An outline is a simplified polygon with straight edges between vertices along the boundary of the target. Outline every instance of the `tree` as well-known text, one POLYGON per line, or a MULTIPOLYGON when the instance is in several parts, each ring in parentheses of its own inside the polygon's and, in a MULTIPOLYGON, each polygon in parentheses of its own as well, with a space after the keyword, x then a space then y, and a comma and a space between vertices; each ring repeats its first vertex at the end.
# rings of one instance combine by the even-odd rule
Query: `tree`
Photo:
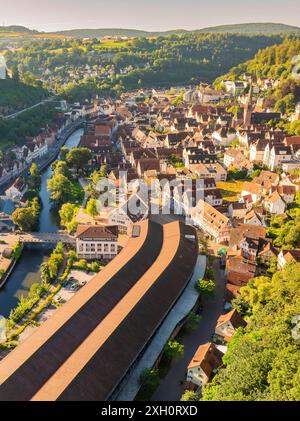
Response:
POLYGON ((74 147, 68 152, 66 156, 66 160, 68 164, 71 168, 74 168, 78 173, 79 169, 84 170, 92 156, 90 149, 83 147, 74 147))
POLYGON ((183 357, 184 353, 184 345, 179 342, 180 341, 173 340, 169 340, 165 346, 164 349, 164 353, 167 358, 168 359, 172 359, 174 358, 178 359, 183 357))
POLYGON ((67 177, 62 174, 54 174, 52 178, 48 180, 47 187, 51 194, 50 196, 51 200, 57 204, 60 204, 66 202, 70 196, 70 192, 72 188, 72 185, 70 181, 67 177))
POLYGON ((34 229, 36 222, 36 217, 33 213, 31 207, 26 207, 28 208, 18 208, 13 212, 11 217, 14 224, 18 226, 22 231, 31 231, 34 229))
POLYGON ((65 177, 70 178, 71 174, 67 164, 65 161, 59 160, 61 161, 55 161, 52 165, 52 171, 53 169, 55 175, 60 174, 64 175, 65 177))
POLYGON ((193 312, 192 310, 188 315, 186 321, 184 325, 184 328, 187 333, 189 333, 196 329, 198 326, 201 319, 201 317, 193 312))
POLYGON ((300 290, 299 286, 300 274, 300 263, 290 263, 284 269, 273 274, 272 278, 266 277, 253 278, 247 285, 240 290, 241 299, 247 304, 248 324, 245 329, 239 328, 234 335, 223 358, 224 367, 219 370, 211 383, 203 388, 203 400, 225 401, 232 400, 246 401, 297 400, 300 396, 300 363, 299 340, 293 337, 293 329, 297 326, 293 320, 295 315, 299 315, 300 303, 300 290))
POLYGON ((199 279, 196 283, 195 287, 199 293, 199 294, 206 295, 211 295, 214 293, 215 289, 215 283, 213 280, 207 279, 199 279))
POLYGON ((147 368, 141 373, 140 378, 139 380, 140 384, 144 390, 144 393, 148 395, 152 394, 156 389, 160 383, 159 370, 157 369, 151 368, 153 369, 147 368))
POLYGON ((69 203, 64 203, 61 207, 60 212, 59 210, 60 221, 61 225, 67 227, 67 226, 73 219, 76 214, 77 209, 76 205, 69 203))
POLYGON ((12 79, 15 81, 19 82, 20 81, 20 77, 19 70, 17 65, 14 65, 11 70, 12 79))
POLYGON ((94 218, 97 214, 98 215, 97 203, 96 199, 92 198, 88 200, 86 207, 86 211, 88 214, 89 215, 94 218))
POLYGON ((186 390, 181 397, 180 401, 199 401, 199 395, 195 392, 190 390, 186 390))
POLYGON ((66 146, 62 146, 62 147, 60 151, 60 160, 62 161, 66 161, 67 153, 68 155, 69 150, 66 146))
POLYGON ((48 284, 51 280, 51 276, 48 264, 47 262, 43 262, 40 267, 41 278, 43 283, 46 284, 48 284))
POLYGON ((30 189, 37 190, 39 190, 41 185, 41 176, 40 172, 36 163, 32 163, 32 164, 29 171, 30 173, 29 181, 29 185, 30 189))
POLYGON ((100 170, 96 171, 96 170, 92 173, 91 178, 92 181, 94 186, 97 186, 97 183, 103 178, 107 176, 107 165, 103 164, 102 166, 101 164, 100 170))
POLYGON ((91 262, 88 266, 89 270, 91 270, 91 271, 96 273, 100 271, 100 267, 99 263, 94 261, 95 262, 91 262))

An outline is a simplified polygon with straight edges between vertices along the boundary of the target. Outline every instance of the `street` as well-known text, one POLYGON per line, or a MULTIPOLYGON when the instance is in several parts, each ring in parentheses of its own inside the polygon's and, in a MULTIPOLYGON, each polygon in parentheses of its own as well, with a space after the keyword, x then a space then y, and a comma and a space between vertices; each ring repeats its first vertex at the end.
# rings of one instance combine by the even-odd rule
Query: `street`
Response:
POLYGON ((201 315, 202 317, 197 329, 183 339, 183 343, 185 348, 184 357, 178 361, 175 361, 172 366, 166 377, 162 380, 160 385, 153 395, 151 400, 156 401, 179 401, 184 391, 183 385, 179 383, 185 380, 187 366, 195 353, 199 346, 211 340, 212 335, 214 331, 217 319, 223 312, 225 285, 224 271, 219 269, 219 263, 217 259, 213 262, 213 267, 216 273, 216 290, 214 296, 203 299, 203 310, 201 315))

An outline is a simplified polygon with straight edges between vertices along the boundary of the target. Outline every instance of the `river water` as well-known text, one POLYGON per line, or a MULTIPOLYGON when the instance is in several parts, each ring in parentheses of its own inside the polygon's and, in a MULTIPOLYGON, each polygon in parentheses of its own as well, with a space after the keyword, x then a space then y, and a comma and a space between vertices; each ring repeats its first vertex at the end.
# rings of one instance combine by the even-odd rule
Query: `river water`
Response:
MULTIPOLYGON (((4 286, 0 290, 0 316, 8 317, 10 312, 17 304, 18 300, 22 295, 26 297, 30 288, 33 283, 39 282, 40 279, 39 268, 42 262, 46 260, 49 254, 49 250, 43 249, 28 249, 30 248, 24 250, 22 255, 15 267, 12 274, 4 286)), ((52 172, 50 166, 43 172, 40 195, 43 205, 40 213, 39 224, 39 231, 44 232, 55 232, 59 229, 58 218, 51 208, 50 195, 47 189, 47 180, 51 178, 52 172)), ((67 140, 65 144, 66 147, 71 148, 78 145, 83 132, 82 128, 73 133, 67 140)))

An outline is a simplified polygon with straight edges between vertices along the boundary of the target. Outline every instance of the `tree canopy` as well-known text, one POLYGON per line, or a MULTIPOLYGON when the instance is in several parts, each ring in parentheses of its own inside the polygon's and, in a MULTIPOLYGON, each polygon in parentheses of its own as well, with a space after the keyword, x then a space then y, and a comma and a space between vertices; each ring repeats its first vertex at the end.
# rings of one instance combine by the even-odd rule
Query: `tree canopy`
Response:
POLYGON ((284 271, 276 272, 271 278, 265 277, 260 277, 250 280, 247 286, 241 288, 241 297, 238 304, 244 303, 244 316, 247 316, 248 324, 246 328, 238 330, 229 344, 229 348, 223 359, 225 367, 220 369, 210 384, 203 388, 203 400, 225 401, 230 400, 258 400, 262 401, 271 400, 300 400, 300 340, 293 337, 292 333, 295 326, 294 317, 300 315, 300 263, 294 263, 285 267, 284 271))

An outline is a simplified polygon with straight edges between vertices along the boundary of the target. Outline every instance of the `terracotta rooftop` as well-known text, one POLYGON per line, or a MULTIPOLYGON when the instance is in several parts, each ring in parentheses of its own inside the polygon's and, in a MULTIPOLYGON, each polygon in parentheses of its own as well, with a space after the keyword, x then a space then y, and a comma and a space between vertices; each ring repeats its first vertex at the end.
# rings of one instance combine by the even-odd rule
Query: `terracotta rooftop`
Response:
POLYGON ((76 238, 82 239, 95 238, 99 239, 104 238, 117 238, 118 236, 118 230, 117 226, 103 226, 95 225, 91 226, 83 225, 79 225, 76 232, 76 238))
POLYGON ((211 375, 213 370, 218 367, 222 364, 222 354, 216 347, 213 343, 209 342, 205 344, 200 346, 199 347, 193 357, 188 366, 188 368, 201 367, 205 373, 209 378, 211 375))
POLYGON ((217 326, 219 326, 226 322, 230 322, 232 324, 233 328, 237 329, 239 327, 245 327, 247 324, 244 320, 240 315, 236 309, 233 309, 233 310, 225 314, 220 316, 217 321, 217 326))

